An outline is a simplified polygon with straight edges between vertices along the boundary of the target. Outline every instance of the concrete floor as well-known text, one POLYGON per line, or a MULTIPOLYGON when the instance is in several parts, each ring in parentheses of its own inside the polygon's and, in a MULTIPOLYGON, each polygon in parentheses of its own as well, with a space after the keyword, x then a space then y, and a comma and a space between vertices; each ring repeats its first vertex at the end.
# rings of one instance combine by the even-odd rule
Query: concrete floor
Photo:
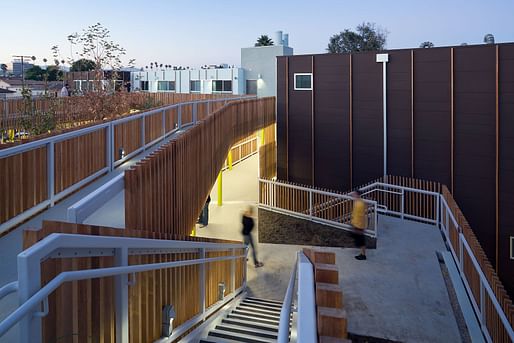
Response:
MULTIPOLYGON (((445 249, 439 231, 433 227, 412 222, 404 222, 393 218, 381 217, 380 221, 378 249, 368 251, 368 261, 357 261, 352 257, 357 254, 357 249, 323 248, 335 252, 340 273, 340 284, 343 290, 345 307, 348 314, 348 329, 352 333, 408 342, 457 342, 461 340, 436 256, 435 251, 445 249)), ((223 206, 217 206, 217 184, 211 194, 209 226, 197 230, 198 236, 241 240, 240 216, 246 205, 256 205, 258 198, 258 156, 254 155, 223 174, 223 206)), ((258 258, 264 262, 264 267, 255 269, 250 259, 248 270, 248 293, 252 296, 280 300, 284 297, 296 254, 302 246, 257 244, 258 258)), ((0 286, 16 278, 16 255, 21 251, 21 228, 0 239, 0 286)), ((90 223, 123 227, 123 209, 118 206, 123 203, 123 193, 120 193, 85 221, 90 223)), ((16 306, 16 296, 10 296, 0 301, 0 321, 16 306)), ((22 227, 35 227, 44 218, 61 219, 55 208, 54 213, 45 214, 22 227)), ((0 342, 15 342, 12 332, 2 338, 0 342)), ((62 203, 74 203, 78 199, 74 196, 62 203)), ((253 234, 257 240, 257 232, 253 234)))
MULTIPOLYGON (((340 273, 340 284, 343 290, 345 307, 348 314, 348 328, 351 333, 407 342, 461 342, 460 335, 436 255, 436 250, 446 250, 440 234, 436 227, 387 217, 381 217, 377 250, 368 250, 368 261, 359 261, 354 259, 358 249, 330 248, 322 248, 336 253, 336 260, 340 273)), ((223 185, 223 206, 217 206, 217 185, 211 193, 210 217, 208 226, 197 230, 198 236, 229 239, 241 239, 240 215, 248 204, 255 205, 258 199, 258 156, 253 156, 230 171, 224 172, 223 185)), ((303 246, 264 244, 257 244, 258 258, 263 261, 264 267, 255 269, 251 263, 248 264, 248 293, 252 296, 278 300, 283 300, 296 254, 303 246)), ((254 238, 258 238, 255 231, 254 238)))

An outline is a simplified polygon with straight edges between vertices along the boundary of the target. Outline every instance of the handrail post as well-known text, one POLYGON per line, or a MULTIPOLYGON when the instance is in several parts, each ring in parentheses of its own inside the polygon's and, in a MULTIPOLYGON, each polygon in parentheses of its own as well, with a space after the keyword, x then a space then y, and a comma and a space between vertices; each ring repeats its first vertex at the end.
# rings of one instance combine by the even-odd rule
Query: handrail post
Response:
POLYGON ((309 190, 309 212, 311 218, 313 215, 313 194, 311 190, 309 190))
POLYGON ((141 118, 141 138, 142 150, 145 151, 146 149, 146 142, 145 131, 145 127, 146 115, 143 115, 141 118))
POLYGON ((441 209, 440 202, 441 204, 440 195, 436 195, 438 196, 435 196, 436 208, 436 224, 439 228, 440 224, 440 211, 441 209))
POLYGON ((480 291, 480 314, 481 322, 482 326, 484 326, 487 333, 487 328, 485 325, 486 321, 485 306, 485 292, 482 279, 480 278, 479 277, 480 291))
MULTIPOLYGON (((22 252, 17 258, 19 290, 18 291, 19 306, 23 305, 34 294, 40 290, 41 286, 41 268, 40 261, 38 260, 31 259, 22 252)), ((39 310, 39 306, 33 308, 32 312, 26 315, 20 322, 20 343, 40 343, 42 340, 41 317, 33 316, 32 313, 39 310)))
POLYGON ((404 219, 404 211, 405 213, 404 204, 405 191, 402 187, 401 189, 401 219, 404 219))
POLYGON ((48 198, 50 201, 50 207, 53 207, 54 205, 55 185, 54 187, 55 179, 55 148, 54 141, 51 141, 46 145, 47 149, 47 180, 48 194, 48 198))
POLYGON ((192 105, 192 120, 193 124, 196 124, 197 122, 197 102, 194 102, 192 105))
POLYGON ((164 139, 166 135, 166 114, 165 116, 166 111, 164 109, 162 112, 162 138, 164 139))
POLYGON ((180 103, 177 108, 177 123, 178 129, 181 129, 182 125, 182 106, 180 103))
POLYGON ((114 162, 113 163, 114 158, 113 153, 113 125, 111 121, 106 128, 105 144, 106 146, 106 165, 109 169, 109 171, 112 171, 114 162))
POLYGON ((207 115, 210 115, 211 100, 208 100, 206 103, 206 107, 207 115))
MULTIPOLYGON (((205 287, 206 276, 205 273, 205 263, 201 263, 199 266, 199 278, 200 286, 199 284, 200 307, 201 305, 200 312, 203 320, 204 318, 206 308, 205 287)), ((199 251, 199 257, 200 259, 204 259, 206 257, 205 248, 200 248, 199 251)))
MULTIPOLYGON (((129 343, 129 303, 128 274, 123 274, 114 277, 115 284, 115 290, 116 326, 116 343, 129 343)), ((128 266, 128 248, 124 247, 116 249, 115 258, 115 265, 119 267, 124 266, 128 266)))

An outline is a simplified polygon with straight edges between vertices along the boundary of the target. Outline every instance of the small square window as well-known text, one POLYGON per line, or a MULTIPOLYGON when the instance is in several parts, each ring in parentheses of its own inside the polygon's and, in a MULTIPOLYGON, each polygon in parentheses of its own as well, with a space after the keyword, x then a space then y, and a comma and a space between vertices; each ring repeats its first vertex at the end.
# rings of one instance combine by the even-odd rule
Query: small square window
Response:
POLYGON ((311 90, 313 89, 312 84, 312 73, 295 73, 294 76, 294 90, 311 90))

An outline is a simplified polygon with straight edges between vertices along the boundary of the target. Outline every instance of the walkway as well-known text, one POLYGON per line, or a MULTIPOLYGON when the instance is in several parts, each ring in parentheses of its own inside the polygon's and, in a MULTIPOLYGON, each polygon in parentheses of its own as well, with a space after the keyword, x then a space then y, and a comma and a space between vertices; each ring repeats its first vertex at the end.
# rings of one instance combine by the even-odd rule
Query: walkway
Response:
MULTIPOLYGON (((356 261, 353 256, 357 254, 357 249, 325 248, 336 253, 340 276, 340 284, 343 289, 345 307, 349 318, 348 326, 349 331, 356 334, 410 342, 457 342, 461 341, 456 322, 436 254, 436 250, 446 250, 438 230, 431 226, 385 217, 380 217, 378 249, 368 251, 368 261, 356 261)), ((247 204, 256 204, 258 197, 258 156, 253 156, 230 171, 223 174, 223 207, 216 206, 217 186, 213 188, 210 210, 210 223, 207 227, 198 229, 198 235, 202 236, 229 239, 240 239, 240 214, 247 204)), ((252 296, 279 300, 283 299, 294 261, 296 251, 303 247, 298 246, 267 244, 258 244, 258 254, 265 267, 256 269, 248 263, 248 293, 252 296)))

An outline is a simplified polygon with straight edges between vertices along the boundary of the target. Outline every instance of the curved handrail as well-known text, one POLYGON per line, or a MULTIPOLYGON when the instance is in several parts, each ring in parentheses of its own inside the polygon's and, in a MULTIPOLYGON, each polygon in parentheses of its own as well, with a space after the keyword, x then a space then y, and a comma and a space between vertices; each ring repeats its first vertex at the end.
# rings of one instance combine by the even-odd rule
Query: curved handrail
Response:
POLYGON ((298 260, 298 256, 300 252, 297 253, 297 258, 294 265, 288 285, 288 286, 281 310, 280 317, 278 336, 278 343, 285 343, 289 342, 290 319, 293 297, 294 293, 293 292, 295 285, 297 268, 298 260))

